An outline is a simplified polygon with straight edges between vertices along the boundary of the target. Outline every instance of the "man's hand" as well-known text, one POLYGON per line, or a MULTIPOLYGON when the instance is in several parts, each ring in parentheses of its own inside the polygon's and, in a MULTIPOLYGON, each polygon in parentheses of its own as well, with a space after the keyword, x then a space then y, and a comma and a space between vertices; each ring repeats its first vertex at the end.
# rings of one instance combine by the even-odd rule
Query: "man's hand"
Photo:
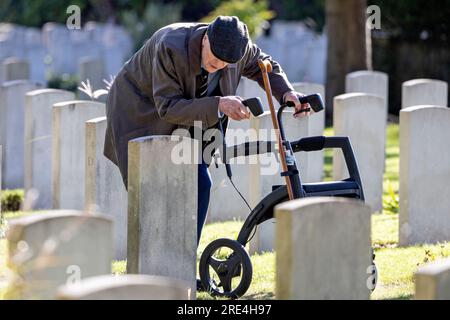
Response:
POLYGON ((297 113, 304 109, 310 107, 309 104, 301 104, 298 98, 298 95, 303 96, 303 95, 304 94, 293 91, 289 91, 284 94, 283 99, 285 103, 288 101, 294 102, 295 106, 295 113, 299 114, 294 114, 295 119, 296 118, 302 118, 307 116, 310 115, 310 111, 306 112, 297 113))
POLYGON ((237 96, 226 96, 224 97, 220 97, 219 104, 219 111, 220 111, 232 119, 238 121, 245 119, 250 119, 250 114, 246 107, 242 103, 242 98, 237 96))

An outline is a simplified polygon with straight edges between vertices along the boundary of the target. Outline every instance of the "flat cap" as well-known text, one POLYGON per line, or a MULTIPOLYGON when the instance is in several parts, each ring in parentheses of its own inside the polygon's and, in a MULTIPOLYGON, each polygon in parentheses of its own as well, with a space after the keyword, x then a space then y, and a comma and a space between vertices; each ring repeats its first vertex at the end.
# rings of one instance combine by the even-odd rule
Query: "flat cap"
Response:
POLYGON ((246 25, 235 16, 219 16, 207 27, 207 33, 212 53, 219 59, 228 63, 236 63, 244 56, 249 40, 249 33, 246 25))

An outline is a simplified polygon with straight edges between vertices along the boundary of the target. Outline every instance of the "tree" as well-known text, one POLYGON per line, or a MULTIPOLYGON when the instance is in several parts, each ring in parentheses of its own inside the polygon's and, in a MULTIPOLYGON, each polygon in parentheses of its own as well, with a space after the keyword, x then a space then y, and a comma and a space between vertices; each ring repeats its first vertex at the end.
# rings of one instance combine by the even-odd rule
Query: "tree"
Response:
POLYGON ((371 51, 370 32, 366 31, 366 0, 326 0, 326 29, 328 41, 327 56, 326 94, 327 116, 328 120, 332 121, 332 113, 333 97, 345 92, 345 77, 347 73, 359 70, 368 70, 372 69, 371 56, 371 51))

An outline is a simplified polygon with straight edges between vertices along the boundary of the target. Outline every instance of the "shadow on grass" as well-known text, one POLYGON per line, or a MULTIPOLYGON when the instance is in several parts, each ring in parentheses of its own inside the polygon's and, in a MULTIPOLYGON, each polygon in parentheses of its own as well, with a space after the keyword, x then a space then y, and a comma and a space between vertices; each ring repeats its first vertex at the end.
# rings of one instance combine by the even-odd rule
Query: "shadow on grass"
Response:
POLYGON ((387 298, 380 299, 380 301, 398 300, 411 300, 413 299, 413 295, 411 294, 402 294, 400 295, 387 298))
POLYGON ((273 292, 260 292, 258 293, 248 294, 243 297, 243 300, 271 300, 275 299, 275 296, 273 292))

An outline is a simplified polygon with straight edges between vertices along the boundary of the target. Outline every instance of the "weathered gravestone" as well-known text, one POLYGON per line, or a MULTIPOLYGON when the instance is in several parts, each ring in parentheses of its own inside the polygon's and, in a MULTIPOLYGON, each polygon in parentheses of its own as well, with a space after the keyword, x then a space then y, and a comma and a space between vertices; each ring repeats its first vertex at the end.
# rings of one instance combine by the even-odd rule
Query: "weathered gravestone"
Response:
POLYGON ((450 150, 449 146, 450 136, 450 109, 438 106, 416 106, 400 110, 400 146, 399 197, 400 201, 399 232, 400 245, 431 243, 450 240, 450 150))
MULTIPOLYGON (((365 93, 379 96, 383 98, 387 106, 388 102, 388 76, 386 73, 377 71, 362 70, 349 73, 346 75, 345 92, 348 93, 365 93)), ((386 106, 386 111, 388 109, 386 106)))
POLYGON ((52 148, 52 185, 53 209, 76 209, 80 210, 84 208, 85 186, 85 149, 86 127, 85 122, 91 119, 105 115, 105 105, 101 103, 89 101, 68 101, 54 104, 53 109, 52 148))
POLYGON ((23 299, 53 299, 59 286, 68 283, 74 283, 84 278, 99 275, 111 273, 112 253, 113 249, 112 232, 112 221, 105 216, 87 214, 77 211, 71 211, 55 210, 10 220, 7 234, 8 246, 8 265, 18 276, 7 294, 23 299))
POLYGON ((127 210, 128 196, 118 167, 103 155, 103 149, 107 124, 106 117, 100 117, 86 122, 86 170, 85 175, 86 179, 85 196, 85 206, 88 211, 92 211, 104 213, 112 217, 114 222, 115 259, 122 260, 126 259, 127 233, 127 210))
MULTIPOLYGON (((382 205, 383 179, 385 156, 386 126, 386 119, 387 113, 384 99, 378 96, 360 93, 350 93, 337 96, 334 99, 334 134, 337 136, 349 136, 357 160, 360 173, 366 202, 370 205, 373 211, 382 211, 382 205)), ((348 173, 343 155, 341 149, 335 149, 333 153, 333 178, 336 180, 341 180, 348 177, 348 173)))
POLYGON ((180 280, 157 276, 141 275, 132 274, 128 275, 118 276, 106 275, 93 277, 85 279, 78 283, 65 285, 59 288, 57 295, 58 299, 67 300, 185 300, 190 299, 190 291, 187 283, 180 280))
POLYGON ((421 105, 433 105, 446 107, 448 102, 448 84, 445 82, 440 80, 426 79, 416 79, 407 81, 402 84, 402 109, 407 107, 421 105))
POLYGON ((370 292, 368 286, 371 282, 370 276, 367 272, 371 269, 372 260, 370 231, 371 213, 370 208, 359 200, 339 198, 317 198, 300 199, 283 203, 275 207, 277 223, 276 236, 276 299, 368 299, 370 292))
POLYGON ((11 57, 4 60, 2 64, 2 68, 3 76, 2 78, 4 82, 8 81, 21 80, 30 80, 30 68, 29 63, 25 60, 15 57, 11 57))
POLYGON ((128 222, 127 273, 134 273, 147 274, 166 276, 187 281, 194 291, 196 287, 197 214, 197 192, 198 162, 194 163, 192 156, 198 145, 195 140, 189 138, 176 136, 149 136, 131 140, 128 145, 128 222))
POLYGON ((37 191, 38 197, 34 207, 37 209, 52 209, 51 180, 52 131, 52 112, 53 104, 74 99, 76 94, 68 91, 55 89, 40 89, 26 93, 25 102, 25 136, 24 163, 24 185, 26 191, 33 190, 37 191))
MULTIPOLYGON (((278 152, 271 153, 259 156, 250 166, 250 173, 248 185, 250 197, 250 205, 253 209, 265 196, 272 192, 272 185, 285 185, 285 178, 280 176, 282 169, 279 159, 278 152)), ((283 113, 284 128, 287 139, 291 141, 297 140, 303 137, 312 136, 311 131, 316 130, 312 126, 312 122, 307 118, 293 118, 293 111, 291 110, 283 113)), ((269 220, 258 226, 257 230, 253 239, 250 243, 250 253, 256 252, 271 251, 274 249, 275 226, 276 221, 269 220)), ((270 112, 265 112, 264 114, 251 120, 251 125, 254 130, 259 133, 259 140, 266 141, 276 141, 275 131, 271 128, 273 128, 270 112)), ((308 174, 309 168, 317 165, 310 162, 311 158, 307 157, 306 153, 300 152, 295 154, 297 164, 302 182, 313 182, 308 180, 308 174)), ((277 149, 279 145, 275 144, 277 149)))
POLYGON ((415 300, 450 300, 450 259, 443 259, 425 265, 419 269, 415 275, 415 300))
POLYGON ((3 178, 3 187, 8 189, 23 188, 24 184, 24 122, 25 96, 26 92, 36 89, 35 85, 25 80, 17 80, 3 83, 0 87, 0 143, 3 147, 4 159, 2 180, 3 178))

